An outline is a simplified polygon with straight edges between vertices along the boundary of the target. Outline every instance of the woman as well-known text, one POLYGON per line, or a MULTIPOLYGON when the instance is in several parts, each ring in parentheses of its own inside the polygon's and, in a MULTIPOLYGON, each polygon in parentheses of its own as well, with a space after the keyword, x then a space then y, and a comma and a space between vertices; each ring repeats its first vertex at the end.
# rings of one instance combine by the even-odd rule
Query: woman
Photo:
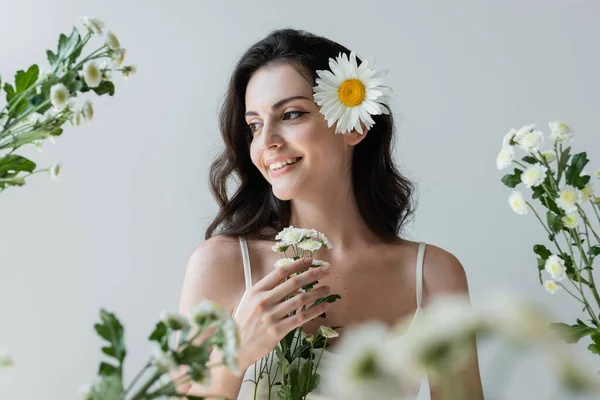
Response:
MULTIPOLYGON (((241 334, 240 369, 247 372, 245 377, 237 377, 225 368, 213 368, 211 388, 185 387, 189 395, 210 394, 242 399, 252 398, 254 387, 249 367, 267 355, 286 333, 302 324, 307 333, 315 333, 320 325, 351 327, 375 319, 391 326, 404 317, 414 315, 433 296, 443 293, 469 293, 463 267, 453 255, 435 246, 416 243, 398 237, 413 212, 412 184, 398 172, 392 159, 393 119, 387 104, 388 89, 381 85, 383 74, 370 73, 371 83, 363 87, 355 80, 339 91, 346 101, 367 104, 360 114, 342 118, 344 107, 327 105, 327 90, 331 89, 332 73, 316 73, 333 67, 334 72, 357 61, 348 49, 328 39, 293 29, 276 30, 248 49, 235 67, 220 114, 220 126, 226 148, 212 165, 210 174, 212 189, 221 209, 206 233, 206 239, 190 257, 181 297, 180 312, 186 312, 204 298, 219 303, 234 315, 241 334), (332 266, 313 269, 283 284, 283 277, 307 267, 304 259, 278 270, 272 266, 279 256, 271 250, 277 232, 290 225, 315 229, 327 236, 334 248, 317 255, 332 266), (343 299, 329 306, 325 302, 290 318, 287 314, 302 304, 311 304, 328 293, 340 294, 343 299), (283 299, 305 284, 319 280, 316 290, 295 297, 295 303, 283 299), (237 190, 231 195, 226 186, 231 177, 237 180, 237 190), (329 62, 342 53, 339 64, 329 62), (327 309, 326 317, 314 319, 327 309)), ((477 356, 464 374, 464 382, 474 400, 482 398, 477 356)), ((438 389, 431 387, 431 398, 439 398, 438 389)), ((419 396, 428 397, 426 386, 419 396)), ((335 341, 330 348, 335 353, 335 341)))

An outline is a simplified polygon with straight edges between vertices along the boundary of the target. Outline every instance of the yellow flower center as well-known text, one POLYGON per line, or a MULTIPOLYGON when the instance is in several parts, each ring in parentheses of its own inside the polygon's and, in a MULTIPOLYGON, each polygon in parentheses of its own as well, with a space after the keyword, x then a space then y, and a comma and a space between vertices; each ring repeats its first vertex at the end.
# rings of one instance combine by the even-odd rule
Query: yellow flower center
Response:
POLYGON ((349 107, 353 107, 359 105, 364 101, 365 97, 366 89, 363 83, 358 79, 350 79, 343 82, 340 86, 338 90, 338 96, 341 102, 345 105, 349 107))

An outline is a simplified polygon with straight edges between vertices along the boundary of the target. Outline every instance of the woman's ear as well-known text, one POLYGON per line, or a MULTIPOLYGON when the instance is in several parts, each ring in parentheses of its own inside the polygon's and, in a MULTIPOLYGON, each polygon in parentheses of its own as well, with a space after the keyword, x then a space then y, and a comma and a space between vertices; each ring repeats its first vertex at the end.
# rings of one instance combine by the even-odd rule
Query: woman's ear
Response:
POLYGON ((362 134, 360 133, 355 129, 348 133, 345 133, 344 136, 345 136, 347 145, 352 146, 354 146, 361 142, 361 141, 365 139, 365 138, 368 133, 368 131, 364 124, 360 122, 362 129, 363 133, 362 134))

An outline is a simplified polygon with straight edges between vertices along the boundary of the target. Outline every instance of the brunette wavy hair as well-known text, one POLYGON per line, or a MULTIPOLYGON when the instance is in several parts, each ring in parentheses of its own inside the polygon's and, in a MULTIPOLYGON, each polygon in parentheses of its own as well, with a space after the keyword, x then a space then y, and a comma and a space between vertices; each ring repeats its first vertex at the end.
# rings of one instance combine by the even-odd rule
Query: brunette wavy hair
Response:
MULTIPOLYGON (((252 139, 245 121, 245 92, 251 76, 260 68, 275 62, 288 62, 314 85, 317 76, 315 71, 329 69, 329 59, 338 56, 340 52, 351 54, 347 48, 329 39, 296 29, 278 29, 248 48, 241 57, 232 74, 219 112, 219 125, 225 147, 213 162, 210 169, 210 181, 211 191, 221 209, 205 232, 205 240, 217 235, 233 236, 248 235, 271 240, 274 234, 290 224, 291 209, 290 202, 277 199, 272 192, 271 186, 252 162, 250 156, 250 144, 252 139), (232 196, 227 193, 232 179, 237 186, 232 196)), ((392 114, 372 116, 375 123, 368 134, 354 149, 351 169, 353 189, 360 214, 371 230, 386 241, 395 241, 405 225, 414 214, 413 183, 400 174, 393 160, 392 152, 395 129, 392 114)))

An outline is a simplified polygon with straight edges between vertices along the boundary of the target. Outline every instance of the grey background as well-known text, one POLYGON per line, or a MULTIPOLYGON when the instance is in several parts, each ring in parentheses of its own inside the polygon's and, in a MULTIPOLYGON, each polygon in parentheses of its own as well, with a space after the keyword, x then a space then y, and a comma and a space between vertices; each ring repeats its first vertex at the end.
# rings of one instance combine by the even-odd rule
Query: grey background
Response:
MULTIPOLYGON (((511 290, 547 306, 559 318, 571 322, 582 313, 564 291, 551 297, 538 285, 533 245, 544 240, 542 228, 532 215, 519 217, 507 205, 509 190, 502 185, 494 162, 504 134, 511 128, 534 122, 548 133, 547 121, 559 119, 571 125, 576 135, 575 150, 587 150, 593 161, 598 159, 598 143, 600 5, 595 1, 299 1, 150 1, 0 0, 0 72, 9 81, 16 70, 36 63, 45 66, 45 49, 55 48, 59 32, 68 32, 81 15, 93 15, 105 21, 127 49, 126 63, 138 64, 140 72, 127 82, 116 76, 116 97, 93 98, 96 114, 93 124, 68 129, 55 145, 46 144, 44 152, 24 151, 42 166, 59 160, 64 164, 59 183, 38 175, 24 187, 5 191, 0 199, 0 346, 9 349, 18 363, 14 369, 0 372, 1 399, 76 399, 78 387, 93 378, 100 358, 100 342, 93 330, 100 306, 116 312, 125 325, 129 354, 127 373, 130 379, 145 360, 151 345, 146 340, 161 310, 176 310, 188 255, 203 239, 203 233, 216 209, 207 185, 208 166, 219 145, 217 109, 232 67, 245 48, 275 28, 291 26, 327 36, 366 56, 375 56, 377 68, 389 68, 388 83, 394 90, 394 111, 398 119, 398 138, 395 153, 404 173, 419 184, 419 209, 406 237, 438 245, 454 253, 466 268, 473 302, 483 302, 491 290, 511 290)), ((554 381, 535 354, 520 358, 506 386, 492 365, 499 348, 482 343, 479 350, 482 376, 487 395, 503 394, 510 399, 547 398, 554 381)), ((571 349, 598 371, 598 360, 585 352, 587 341, 571 349)), ((589 173, 600 167, 600 162, 591 162, 589 173)))

